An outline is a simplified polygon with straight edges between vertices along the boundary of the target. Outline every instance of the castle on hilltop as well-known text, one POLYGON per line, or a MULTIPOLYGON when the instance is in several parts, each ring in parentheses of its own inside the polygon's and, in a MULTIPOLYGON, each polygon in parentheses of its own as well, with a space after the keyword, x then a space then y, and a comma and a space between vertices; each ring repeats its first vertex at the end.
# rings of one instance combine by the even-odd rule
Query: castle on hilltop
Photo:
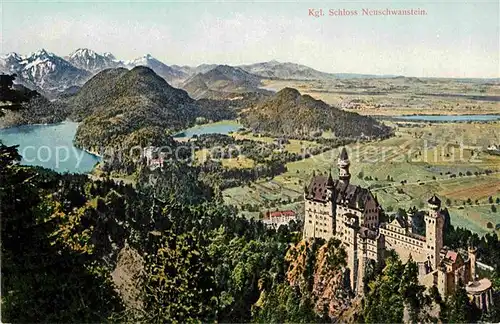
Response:
POLYGON ((305 201, 305 213, 303 234, 304 238, 322 238, 326 240, 333 238, 340 240, 347 253, 347 264, 351 288, 357 295, 363 292, 363 279, 366 266, 370 260, 380 262, 384 260, 388 250, 393 250, 403 262, 413 259, 418 265, 420 283, 428 287, 436 286, 443 297, 450 295, 461 281, 466 285, 467 293, 481 310, 490 307, 492 303, 491 283, 487 278, 476 281, 476 249, 469 248, 466 260, 458 253, 443 246, 444 216, 442 212, 440 199, 434 195, 428 201, 428 210, 425 216, 425 237, 414 233, 411 223, 399 216, 390 222, 381 222, 380 217, 382 209, 377 200, 370 190, 350 183, 351 175, 349 171, 350 163, 346 149, 342 148, 338 160, 339 177, 335 181, 331 175, 314 175, 309 185, 305 187, 304 197, 305 201))

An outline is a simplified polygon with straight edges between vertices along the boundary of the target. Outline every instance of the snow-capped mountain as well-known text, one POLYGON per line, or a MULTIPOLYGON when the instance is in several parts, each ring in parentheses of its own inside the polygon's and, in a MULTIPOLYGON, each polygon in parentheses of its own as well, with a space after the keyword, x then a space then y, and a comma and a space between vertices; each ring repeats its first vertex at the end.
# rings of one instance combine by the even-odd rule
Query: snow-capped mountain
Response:
POLYGON ((18 76, 16 81, 32 89, 36 89, 48 93, 60 91, 74 85, 81 85, 91 76, 90 72, 76 67, 67 61, 60 57, 43 49, 25 56, 22 56, 16 53, 11 53, 4 56, 0 57, 0 69, 6 73, 16 73, 18 76))
POLYGON ((149 54, 148 54, 139 58, 129 61, 124 62, 124 65, 129 68, 132 68, 138 66, 145 66, 150 68, 157 74, 164 78, 167 82, 171 82, 177 80, 184 79, 188 76, 185 72, 175 69, 169 66, 158 60, 149 54))
MULTIPOLYGON (((115 56, 111 53, 110 52, 107 52, 103 53, 103 56, 111 60, 118 61, 115 56)), ((121 62, 120 60, 119 62, 121 62)))
POLYGON ((117 67, 122 66, 121 62, 117 61, 115 57, 110 53, 99 54, 94 51, 90 49, 84 48, 80 48, 73 52, 68 56, 68 61, 76 67, 86 70, 94 74, 108 68, 113 68, 117 67))
POLYGON ((0 72, 5 73, 13 73, 10 71, 17 71, 20 67, 20 62, 22 61, 22 57, 18 54, 14 52, 12 52, 0 57, 0 72))

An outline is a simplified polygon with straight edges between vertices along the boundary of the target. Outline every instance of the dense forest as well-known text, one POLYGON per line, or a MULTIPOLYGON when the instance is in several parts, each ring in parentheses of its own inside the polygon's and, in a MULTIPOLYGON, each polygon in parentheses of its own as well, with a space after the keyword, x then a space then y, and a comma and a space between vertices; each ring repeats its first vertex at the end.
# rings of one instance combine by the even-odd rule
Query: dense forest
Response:
POLYGON ((332 107, 320 100, 317 100, 308 95, 301 95, 296 89, 288 88, 284 88, 269 99, 246 111, 242 117, 242 121, 244 125, 258 132, 265 132, 277 136, 281 136, 285 135, 293 137, 300 136, 321 136, 323 131, 329 131, 333 132, 334 136, 341 138, 378 138, 388 136, 391 132, 390 128, 378 122, 374 119, 370 117, 348 112, 332 107))
MULTIPOLYGON (((438 295, 427 293, 417 284, 415 263, 403 264, 394 256, 384 265, 374 265, 366 287, 366 297, 362 300, 353 299, 346 282, 345 253, 337 240, 301 241, 301 224, 296 223, 274 230, 267 229, 262 223, 237 217, 235 208, 223 205, 220 194, 192 180, 196 177, 196 170, 186 165, 171 165, 169 174, 175 174, 175 178, 155 180, 155 175, 143 175, 161 183, 135 188, 107 179, 93 181, 84 175, 58 174, 45 169, 21 166, 16 148, 0 145, 0 199, 2 263, 2 321, 7 322, 183 322, 191 321, 216 322, 335 322, 340 321, 377 322, 401 322, 406 315, 414 322, 429 319, 427 307, 441 307, 440 321, 465 322, 478 320, 480 316, 460 290, 451 298, 444 300, 438 295)), ((483 319, 499 319, 494 311, 483 319)))

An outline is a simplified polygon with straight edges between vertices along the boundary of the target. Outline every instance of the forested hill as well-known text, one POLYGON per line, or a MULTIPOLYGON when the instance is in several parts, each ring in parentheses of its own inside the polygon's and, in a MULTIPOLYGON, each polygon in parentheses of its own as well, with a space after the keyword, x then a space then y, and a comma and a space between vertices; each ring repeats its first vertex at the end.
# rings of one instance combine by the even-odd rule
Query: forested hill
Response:
POLYGON ((52 102, 39 93, 24 86, 16 84, 14 88, 17 94, 25 96, 28 100, 21 105, 21 109, 17 110, 5 110, 3 115, 0 113, 0 128, 14 127, 14 126, 34 124, 46 124, 64 121, 68 114, 68 110, 66 105, 58 101, 52 102))
POLYGON ((242 121, 245 125, 259 132, 266 132, 278 136, 307 136, 324 131, 332 131, 336 137, 363 138, 383 137, 390 134, 390 128, 378 122, 373 118, 341 110, 330 106, 321 100, 317 100, 308 95, 301 95, 296 89, 288 88, 284 88, 269 99, 253 108, 245 112, 242 121))
POLYGON ((165 119, 169 120, 170 127, 183 127, 192 120, 195 112, 194 100, 184 91, 171 86, 151 69, 143 66, 138 66, 129 71, 124 68, 109 69, 101 72, 88 81, 69 102, 74 111, 72 118, 81 119, 96 113, 100 113, 107 117, 133 114, 145 119, 152 118, 164 125, 165 119), (138 113, 144 113, 143 117, 138 113))
POLYGON ((167 135, 172 132, 189 126, 194 122, 198 109, 196 103, 185 91, 171 87, 165 80, 156 74, 150 68, 140 66, 129 71, 122 68, 105 70, 98 74, 85 84, 75 96, 69 99, 68 103, 72 110, 72 118, 82 121, 75 138, 76 145, 86 148, 114 145, 121 143, 124 137, 143 129, 154 130, 155 136, 167 135))

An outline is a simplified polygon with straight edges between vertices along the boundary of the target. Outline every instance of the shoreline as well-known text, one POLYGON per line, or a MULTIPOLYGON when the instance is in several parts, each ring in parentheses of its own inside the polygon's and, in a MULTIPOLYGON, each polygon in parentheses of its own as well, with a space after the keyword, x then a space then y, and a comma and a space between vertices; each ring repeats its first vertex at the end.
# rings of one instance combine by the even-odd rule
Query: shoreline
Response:
POLYGON ((36 126, 55 126, 63 124, 74 123, 79 124, 79 122, 74 121, 67 119, 64 120, 59 122, 49 123, 42 123, 26 124, 14 125, 5 127, 1 126, 0 125, 0 130, 7 130, 13 128, 25 127, 36 126))
POLYGON ((80 148, 73 143, 74 146, 79 149, 86 152, 87 153, 91 155, 93 155, 99 157, 100 159, 104 158, 100 154, 84 148, 80 148))

